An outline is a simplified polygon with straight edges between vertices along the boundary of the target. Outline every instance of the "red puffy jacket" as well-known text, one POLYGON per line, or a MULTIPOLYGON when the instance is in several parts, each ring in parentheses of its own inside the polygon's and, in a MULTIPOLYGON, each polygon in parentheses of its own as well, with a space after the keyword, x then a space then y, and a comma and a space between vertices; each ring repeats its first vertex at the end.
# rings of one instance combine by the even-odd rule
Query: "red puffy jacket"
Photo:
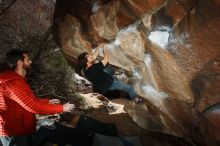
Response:
POLYGON ((18 74, 14 72, 2 72, 4 73, 0 73, 0 136, 8 136, 23 135, 32 134, 35 132, 36 128, 36 121, 35 114, 52 114, 59 113, 63 111, 63 106, 61 105, 53 105, 48 103, 49 100, 44 100, 36 98, 33 94, 30 88, 23 77, 22 77, 18 74))

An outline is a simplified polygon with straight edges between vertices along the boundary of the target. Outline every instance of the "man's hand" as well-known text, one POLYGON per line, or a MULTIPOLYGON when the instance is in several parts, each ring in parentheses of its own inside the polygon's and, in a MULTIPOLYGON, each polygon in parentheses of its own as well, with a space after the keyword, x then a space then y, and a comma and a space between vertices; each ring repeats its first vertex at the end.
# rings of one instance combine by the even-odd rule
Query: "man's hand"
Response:
POLYGON ((61 103, 59 99, 51 99, 50 101, 49 99, 49 104, 60 104, 61 103))
POLYGON ((74 104, 70 104, 69 102, 63 105, 63 112, 71 112, 75 107, 75 105, 74 104))

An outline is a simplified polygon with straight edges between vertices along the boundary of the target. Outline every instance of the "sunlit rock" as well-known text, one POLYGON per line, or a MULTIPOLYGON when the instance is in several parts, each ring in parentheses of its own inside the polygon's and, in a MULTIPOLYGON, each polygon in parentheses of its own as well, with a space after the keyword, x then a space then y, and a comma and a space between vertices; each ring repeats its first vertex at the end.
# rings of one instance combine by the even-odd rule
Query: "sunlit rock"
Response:
POLYGON ((149 29, 149 31, 152 27, 152 14, 146 14, 143 18, 142 20, 145 27, 149 29))
MULTIPOLYGON (((107 44, 107 48, 110 56, 110 65, 114 66, 117 70, 123 70, 118 79, 134 86, 136 93, 146 101, 145 105, 139 106, 133 104, 129 104, 130 101, 126 100, 125 110, 137 124, 143 128, 171 134, 182 137, 193 145, 215 146, 220 134, 219 129, 219 58, 220 54, 219 47, 220 6, 218 0, 184 0, 171 0, 167 1, 161 0, 94 0, 82 0, 78 1, 64 0, 35 1, 30 2, 26 0, 24 1, 16 1, 9 7, 11 1, 0 1, 0 8, 1 12, 0 27, 1 32, 0 37, 0 42, 2 47, 1 52, 2 56, 10 48, 15 48, 22 47, 34 50, 37 55, 33 57, 45 67, 53 70, 62 81, 69 84, 67 91, 75 92, 80 91, 77 85, 82 83, 89 84, 85 80, 73 73, 68 79, 64 73, 60 74, 60 70, 66 70, 67 63, 63 60, 61 52, 65 55, 70 64, 74 66, 77 58, 79 54, 85 51, 90 52, 102 43, 107 44), (48 40, 53 40, 52 33, 61 49, 48 40), (53 28, 49 29, 52 25, 54 23, 53 28)), ((92 92, 91 85, 87 92, 92 92)), ((46 78, 51 81, 54 78, 46 78)), ((41 68, 42 72, 45 68, 41 68)))
POLYGON ((143 87, 142 85, 142 89, 143 91, 145 96, 149 98, 150 101, 151 99, 153 103, 159 107, 161 107, 162 103, 159 102, 167 97, 167 95, 165 93, 161 92, 158 91, 151 86, 149 85, 144 85, 143 87))
POLYGON ((120 1, 112 1, 110 4, 106 5, 104 5, 96 11, 96 13, 91 15, 90 18, 93 25, 93 26, 100 36, 106 39, 111 40, 113 39, 118 31, 118 28, 116 24, 116 16, 121 4, 120 1))
POLYGON ((68 5, 63 11, 68 14, 64 18, 59 28, 60 45, 65 55, 71 60, 77 59, 78 54, 84 51, 90 51, 98 46, 99 42, 106 42, 110 57, 110 64, 125 71, 127 77, 124 81, 134 86, 136 93, 147 101, 147 106, 139 107, 132 106, 126 110, 134 121, 144 128, 149 128, 149 114, 153 120, 158 121, 158 125, 153 130, 161 131, 180 136, 198 145, 212 145, 220 133, 216 130, 211 130, 212 127, 219 127, 213 123, 219 122, 218 114, 218 106, 211 106, 218 103, 218 69, 206 67, 216 64, 219 53, 219 9, 218 2, 214 0, 210 1, 203 0, 199 1, 191 0, 182 1, 172 0, 168 1, 156 0, 157 1, 145 0, 141 1, 135 0, 122 1, 93 1, 90 3, 87 1, 68 3, 72 6, 75 6, 73 11, 68 5), (142 115, 146 111, 148 114, 142 115), (210 123, 205 117, 209 118, 210 123))
POLYGON ((85 51, 89 51, 90 48, 91 50, 91 43, 87 41, 81 32, 81 26, 78 20, 75 18, 69 15, 67 15, 64 20, 66 20, 62 22, 58 25, 63 27, 59 27, 59 35, 61 36, 59 42, 62 49, 65 55, 69 57, 67 58, 77 58, 77 56, 81 53, 85 51))
POLYGON ((116 37, 115 44, 118 45, 127 56, 132 59, 133 58, 137 60, 142 60, 143 56, 143 52, 145 51, 144 46, 144 39, 143 41, 140 33, 137 29, 137 27, 140 23, 141 22, 137 22, 125 29, 123 29, 119 32, 118 33, 116 37))

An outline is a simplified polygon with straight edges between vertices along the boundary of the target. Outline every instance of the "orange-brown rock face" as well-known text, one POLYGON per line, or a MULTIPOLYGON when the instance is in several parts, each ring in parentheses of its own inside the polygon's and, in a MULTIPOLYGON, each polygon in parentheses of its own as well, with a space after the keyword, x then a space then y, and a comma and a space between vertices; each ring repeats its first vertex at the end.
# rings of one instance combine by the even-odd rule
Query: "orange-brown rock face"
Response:
POLYGON ((94 27, 95 31, 97 31, 100 37, 102 37, 108 40, 111 40, 115 38, 117 31, 118 33, 118 28, 116 24, 116 16, 120 7, 120 1, 111 1, 113 2, 109 2, 108 5, 101 5, 103 6, 99 8, 96 13, 92 14, 90 17, 91 22, 93 27, 94 27))
MULTIPOLYGON (((167 1, 161 0, 95 0, 89 3, 87 0, 80 2, 86 4, 87 9, 80 10, 76 9, 74 13, 67 11, 73 11, 62 5, 58 5, 58 8, 62 8, 66 14, 62 20, 57 23, 58 32, 63 32, 58 34, 63 52, 68 56, 72 56, 73 61, 82 51, 91 50, 100 42, 107 43, 110 56, 110 63, 129 72, 133 85, 138 94, 144 97, 151 105, 156 107, 153 111, 157 108, 159 116, 153 116, 164 125, 165 131, 184 137, 193 143, 201 145, 215 145, 212 140, 216 138, 219 133, 215 130, 214 135, 209 128, 216 125, 214 123, 219 122, 220 113, 212 117, 212 111, 215 111, 219 107, 210 108, 210 106, 219 102, 219 65, 220 49, 219 39, 220 23, 219 3, 217 0, 207 1, 203 0, 201 1, 189 0, 183 1, 171 0, 167 1), (210 116, 210 122, 203 117, 210 116), (205 139, 202 135, 206 136, 205 139)), ((59 3, 68 3, 69 7, 75 7, 78 3, 64 1, 59 3)))
POLYGON ((124 0, 123 0, 124 4, 125 2, 127 6, 130 7, 130 8, 136 16, 142 16, 144 13, 152 11, 156 9, 163 4, 164 0, 126 0, 128 1, 124 0))
POLYGON ((168 3, 168 14, 172 19, 174 25, 177 21, 178 22, 184 18, 194 7, 196 3, 196 1, 192 0, 179 1, 173 0, 169 0, 168 3))
MULTIPOLYGON (((147 107, 143 106, 148 113, 144 116, 149 115, 160 125, 159 129, 150 128, 153 130, 157 130, 183 137, 188 141, 196 145, 212 146, 218 145, 220 132, 219 130, 220 110, 219 106, 220 98, 220 11, 220 4, 219 0, 57 0, 37 1, 20 0, 16 1, 0 1, 0 29, 1 55, 9 48, 16 48, 20 47, 38 49, 49 31, 53 21, 54 34, 61 49, 68 60, 74 62, 79 54, 85 51, 91 51, 97 47, 100 43, 106 43, 110 57, 110 64, 121 69, 130 78, 124 80, 133 85, 138 95, 142 96, 147 102, 147 107)), ((136 122, 144 128, 149 128, 146 122, 137 111, 129 111, 133 119, 142 119, 136 122)), ((41 46, 44 51, 45 46, 41 46)))

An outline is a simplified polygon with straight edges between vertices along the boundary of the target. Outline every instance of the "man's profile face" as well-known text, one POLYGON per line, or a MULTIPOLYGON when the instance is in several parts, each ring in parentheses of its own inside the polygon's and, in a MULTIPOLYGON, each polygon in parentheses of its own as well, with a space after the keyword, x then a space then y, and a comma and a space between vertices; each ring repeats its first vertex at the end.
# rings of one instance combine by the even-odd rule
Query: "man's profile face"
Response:
POLYGON ((23 62, 23 68, 27 70, 31 69, 31 65, 32 63, 31 59, 30 59, 28 54, 23 54, 24 57, 23 62))

